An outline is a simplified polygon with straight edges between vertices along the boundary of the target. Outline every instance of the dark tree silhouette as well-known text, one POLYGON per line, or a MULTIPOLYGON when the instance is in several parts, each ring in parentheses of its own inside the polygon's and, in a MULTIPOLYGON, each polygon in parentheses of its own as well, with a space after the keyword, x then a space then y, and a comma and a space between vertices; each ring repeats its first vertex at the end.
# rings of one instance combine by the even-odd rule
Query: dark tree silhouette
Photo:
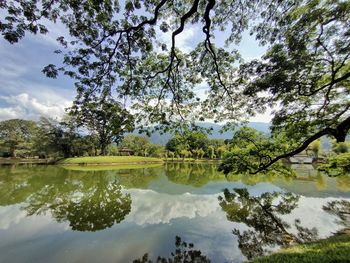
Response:
POLYGON ((256 197, 250 195, 247 189, 233 189, 233 193, 226 189, 224 191, 224 197, 219 196, 220 205, 227 215, 227 219, 234 222, 243 223, 247 225, 249 229, 242 232, 235 228, 232 233, 238 237, 239 247, 244 255, 249 259, 264 255, 270 247, 277 245, 281 246, 296 243, 301 243, 315 240, 317 236, 317 232, 316 228, 310 229, 301 226, 300 220, 296 219, 294 224, 297 230, 297 234, 293 234, 290 230, 291 226, 279 216, 289 214, 298 206, 299 196, 291 193, 281 193, 277 192, 269 193, 268 192, 256 197))

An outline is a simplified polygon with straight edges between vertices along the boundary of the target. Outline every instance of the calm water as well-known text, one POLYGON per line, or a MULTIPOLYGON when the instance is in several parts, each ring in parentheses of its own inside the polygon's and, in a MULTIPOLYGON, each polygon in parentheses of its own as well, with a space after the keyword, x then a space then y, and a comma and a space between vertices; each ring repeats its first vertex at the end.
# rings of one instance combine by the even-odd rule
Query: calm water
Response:
POLYGON ((239 248, 237 236, 232 233, 233 228, 242 231, 249 229, 244 222, 229 221, 218 200, 218 196, 223 194, 223 189, 246 188, 251 196, 258 196, 266 192, 291 192, 300 196, 297 201, 298 207, 280 217, 291 226, 290 232, 297 231, 293 226, 294 219, 299 218, 303 227, 317 227, 319 237, 325 237, 342 228, 335 216, 323 211, 322 206, 333 200, 344 199, 350 200, 350 177, 327 178, 306 167, 297 167, 299 175, 295 178, 251 176, 232 176, 227 179, 216 171, 216 165, 198 164, 168 164, 163 166, 132 169, 117 169, 113 167, 98 167, 93 172, 86 167, 68 168, 53 166, 0 166, 0 262, 131 262, 147 253, 153 258, 159 256, 169 256, 174 249, 175 236, 180 236, 183 240, 191 242, 214 262, 240 262, 246 259, 239 248))

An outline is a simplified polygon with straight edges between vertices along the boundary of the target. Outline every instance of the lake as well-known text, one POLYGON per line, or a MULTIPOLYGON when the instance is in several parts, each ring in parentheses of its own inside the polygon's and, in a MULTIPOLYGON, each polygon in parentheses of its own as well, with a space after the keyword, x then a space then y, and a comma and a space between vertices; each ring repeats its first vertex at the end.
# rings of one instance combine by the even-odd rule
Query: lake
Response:
MULTIPOLYGON (((250 236, 254 235, 255 228, 244 220, 257 209, 249 202, 251 210, 239 211, 245 214, 243 220, 239 220, 233 210, 234 204, 224 204, 217 198, 223 195, 223 189, 247 188, 245 196, 235 197, 240 206, 248 201, 241 199, 260 200, 263 205, 266 200, 253 198, 261 196, 265 193, 280 192, 282 196, 275 196, 274 203, 288 202, 287 212, 276 211, 278 218, 289 232, 296 234, 300 229, 295 226, 295 219, 300 219, 300 225, 306 229, 316 228, 318 237, 326 237, 342 228, 337 217, 324 210, 323 206, 332 201, 344 199, 350 200, 350 176, 331 178, 319 174, 309 166, 296 166, 297 177, 271 176, 231 176, 227 178, 216 170, 216 164, 199 164, 170 163, 163 165, 124 167, 120 170, 116 167, 82 166, 73 167, 45 166, 0 166, 0 262, 131 262, 147 253, 154 260, 159 255, 167 258, 175 249, 175 237, 179 236, 183 241, 190 242, 213 262, 241 262, 246 260, 247 252, 239 248, 241 240, 231 231, 235 229, 241 233, 252 229, 250 236), (292 198, 283 196, 287 193, 291 193, 292 198)), ((279 243, 270 240, 266 247, 271 250, 277 249, 279 243)), ((273 230, 273 236, 278 236, 280 232, 273 230)), ((260 223, 270 221, 261 219, 260 223)))

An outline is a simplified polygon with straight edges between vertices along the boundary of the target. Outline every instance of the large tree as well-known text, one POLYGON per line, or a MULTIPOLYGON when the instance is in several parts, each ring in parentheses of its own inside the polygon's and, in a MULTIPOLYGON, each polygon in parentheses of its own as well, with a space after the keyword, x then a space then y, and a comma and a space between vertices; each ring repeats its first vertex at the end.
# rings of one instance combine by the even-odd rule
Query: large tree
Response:
MULTIPOLYGON (((283 134, 289 138, 291 147, 282 153, 272 153, 260 163, 258 170, 268 168, 282 158, 290 156, 304 150, 313 141, 324 135, 332 136, 339 142, 344 141, 350 127, 349 103, 350 53, 350 2, 339 0, 290 0, 282 1, 260 0, 185 0, 181 1, 165 0, 125 0, 122 5, 117 1, 95 1, 85 0, 79 1, 53 0, 33 1, 0 1, 0 8, 6 13, 0 21, 0 30, 6 40, 14 44, 29 31, 33 33, 45 33, 50 29, 45 26, 45 19, 62 23, 68 28, 70 36, 57 38, 66 52, 58 50, 64 56, 63 65, 49 65, 43 70, 49 77, 56 77, 60 70, 75 79, 78 93, 77 103, 104 92, 105 87, 113 89, 118 96, 131 99, 131 105, 138 114, 137 120, 143 125, 151 122, 167 126, 185 119, 210 119, 235 121, 245 119, 270 107, 275 107, 272 129, 271 144, 277 135, 283 134), (243 63, 236 48, 243 32, 248 30, 254 35, 259 43, 267 46, 267 53, 260 59, 243 63), (196 39, 193 49, 188 52, 176 48, 178 36, 188 27, 202 28, 203 37, 196 39), (201 97, 197 92, 197 83, 207 86, 206 98, 201 97), (224 35, 218 31, 225 31, 227 46, 223 46, 214 37, 224 35)), ((257 148, 257 157, 261 154, 257 148)))
POLYGON ((122 139, 125 132, 131 132, 134 128, 134 117, 118 102, 110 96, 103 96, 102 99, 87 100, 80 104, 76 104, 70 109, 70 113, 73 117, 79 126, 82 126, 90 130, 92 134, 96 134, 99 140, 100 154, 103 155, 107 155, 107 147, 113 142, 119 143, 122 139))
POLYGON ((37 124, 33 121, 18 119, 11 119, 4 121, 0 122, 0 140, 3 151, 11 157, 17 157, 17 155, 27 156, 32 154, 32 146, 34 138, 37 132, 37 124))

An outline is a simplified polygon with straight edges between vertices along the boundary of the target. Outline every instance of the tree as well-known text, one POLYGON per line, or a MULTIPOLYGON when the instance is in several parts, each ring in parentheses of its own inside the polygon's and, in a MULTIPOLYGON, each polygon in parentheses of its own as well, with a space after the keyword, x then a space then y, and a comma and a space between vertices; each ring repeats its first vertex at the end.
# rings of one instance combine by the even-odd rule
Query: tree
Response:
POLYGON ((319 155, 319 154, 321 147, 321 141, 322 140, 318 139, 314 141, 308 146, 307 150, 309 150, 313 152, 315 158, 316 156, 316 159, 319 155))
POLYGON ((266 169, 282 158, 291 156, 304 150, 314 141, 326 134, 343 143, 350 127, 349 96, 350 36, 349 32, 350 6, 349 1, 313 0, 304 1, 300 0, 273 1, 269 0, 245 1, 185 0, 180 2, 167 0, 125 1, 123 8, 118 1, 25 1, 14 0, 1 2, 0 7, 5 14, 0 24, 0 30, 7 41, 17 43, 27 32, 47 34, 48 28, 43 24, 45 20, 60 21, 70 30, 69 42, 64 36, 57 38, 65 52, 59 49, 56 53, 63 53, 63 66, 49 65, 43 71, 50 77, 56 77, 60 70, 75 79, 78 93, 76 104, 88 98, 103 94, 105 89, 113 89, 117 96, 132 99, 131 103, 141 127, 151 122, 158 124, 157 128, 183 126, 184 120, 202 120, 207 119, 235 121, 245 119, 276 105, 272 122, 272 137, 285 134, 293 146, 285 152, 270 152, 269 162, 263 162, 255 172, 266 169), (269 47, 263 58, 244 63, 235 47, 247 29, 260 44, 269 47), (189 25, 202 27, 203 39, 198 38, 196 45, 189 53, 176 47, 178 37, 189 25), (227 32, 227 49, 221 47, 219 41, 215 42, 214 37, 220 30, 227 32), (197 83, 207 85, 206 98, 201 98, 197 92, 197 83), (170 43, 165 43, 163 34, 170 34, 170 43))
POLYGON ((286 152, 294 146, 290 145, 288 139, 282 135, 273 137, 269 135, 259 132, 255 129, 244 126, 235 132, 229 146, 230 151, 225 155, 222 162, 218 168, 226 174, 230 172, 237 173, 246 173, 255 174, 261 171, 267 172, 271 168, 283 172, 289 172, 287 167, 284 167, 279 159, 272 159, 272 155, 277 153, 278 154, 286 152))
POLYGON ((144 136, 138 136, 131 134, 129 134, 121 141, 120 146, 120 147, 124 148, 128 148, 132 150, 134 154, 134 155, 141 156, 146 156, 147 154, 148 145, 150 144, 150 139, 144 136))
POLYGON ((215 159, 216 158, 215 151, 214 147, 213 146, 209 146, 208 149, 208 157, 211 159, 215 159))
POLYGON ((107 146, 113 142, 118 143, 122 140, 124 133, 133 131, 134 127, 134 118, 122 105, 109 96, 106 96, 101 99, 96 99, 92 101, 86 101, 81 104, 75 104, 71 109, 70 114, 75 118, 78 125, 87 128, 92 134, 96 134, 98 136, 100 151, 101 149, 101 155, 107 155, 107 146))
POLYGON ((336 142, 334 139, 332 142, 332 151, 336 153, 336 154, 345 153, 349 151, 349 142, 336 142))
POLYGON ((59 122, 54 120, 42 117, 38 124, 38 130, 37 135, 34 140, 34 144, 33 147, 37 153, 41 156, 46 157, 53 157, 55 158, 62 157, 66 158, 76 156, 82 156, 86 152, 91 152, 93 156, 95 152, 95 147, 94 145, 96 141, 93 136, 83 136, 78 132, 76 123, 71 119, 66 116, 63 121, 59 122))
POLYGON ((149 143, 147 146, 146 144, 147 148, 146 150, 147 156, 152 157, 159 157, 157 158, 163 157, 165 153, 165 149, 163 145, 159 144, 155 144, 149 143))
POLYGON ((18 155, 25 156, 30 155, 32 151, 32 147, 33 139, 37 130, 37 124, 33 121, 18 119, 13 119, 0 122, 0 141, 2 141, 2 146, 4 149, 3 151, 7 153, 11 157, 15 157, 18 155))

